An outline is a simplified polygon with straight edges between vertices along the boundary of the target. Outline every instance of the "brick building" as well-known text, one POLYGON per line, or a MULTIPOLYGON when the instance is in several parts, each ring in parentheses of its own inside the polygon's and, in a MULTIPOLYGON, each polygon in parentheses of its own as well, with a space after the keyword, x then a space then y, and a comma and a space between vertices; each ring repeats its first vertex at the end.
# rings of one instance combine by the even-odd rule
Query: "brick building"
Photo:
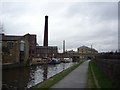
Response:
POLYGON ((58 50, 57 46, 37 46, 36 37, 36 35, 34 34, 26 34, 22 36, 9 35, 1 34, 2 36, 2 63, 15 63, 26 62, 24 63, 31 61, 29 60, 33 60, 31 59, 35 57, 39 58, 43 58, 46 57, 46 53, 47 55, 47 57, 52 57, 54 55, 55 57, 58 52, 58 50))
POLYGON ((94 58, 98 52, 98 51, 93 48, 90 48, 86 46, 82 46, 78 48, 77 49, 78 54, 79 52, 80 58, 94 58))
POLYGON ((31 61, 34 58, 40 58, 51 57, 56 56, 57 52, 58 54, 58 50, 57 46, 48 46, 48 16, 45 16, 45 23, 44 38, 44 42, 43 46, 38 46, 37 44, 36 35, 34 34, 27 34, 23 36, 19 36, 9 35, 1 34, 2 36, 2 48, 3 50, 2 49, 3 53, 2 51, 3 57, 3 63, 15 63, 31 61))
POLYGON ((29 60, 31 56, 35 56, 36 55, 35 51, 36 53, 36 35, 31 34, 27 34, 23 36, 19 36, 9 35, 2 34, 2 63, 14 63, 27 62, 27 60, 29 60))
POLYGON ((50 57, 50 58, 54 57, 58 54, 58 50, 57 46, 37 46, 36 49, 36 53, 37 57, 43 58, 46 57, 50 57))

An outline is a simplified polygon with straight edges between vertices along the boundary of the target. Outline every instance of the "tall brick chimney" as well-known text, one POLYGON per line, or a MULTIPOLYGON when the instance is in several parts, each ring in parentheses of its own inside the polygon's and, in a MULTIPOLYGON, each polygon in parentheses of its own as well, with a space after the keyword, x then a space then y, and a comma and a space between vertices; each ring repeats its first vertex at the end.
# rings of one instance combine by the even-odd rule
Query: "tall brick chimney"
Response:
POLYGON ((44 45, 42 46, 48 46, 48 16, 45 16, 45 21, 44 34, 44 45))

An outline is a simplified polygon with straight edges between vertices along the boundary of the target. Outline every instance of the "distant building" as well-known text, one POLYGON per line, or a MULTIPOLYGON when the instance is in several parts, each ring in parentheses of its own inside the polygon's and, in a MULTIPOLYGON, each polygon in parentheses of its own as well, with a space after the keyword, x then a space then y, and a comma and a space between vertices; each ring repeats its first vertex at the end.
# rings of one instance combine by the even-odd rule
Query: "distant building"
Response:
POLYGON ((94 58, 95 56, 98 52, 98 51, 92 48, 90 48, 86 46, 82 46, 78 48, 77 49, 78 54, 79 52, 80 58, 94 58))
POLYGON ((37 46, 36 48, 37 52, 36 50, 37 57, 42 57, 40 58, 49 57, 51 58, 56 56, 58 52, 58 50, 57 46, 37 46))
POLYGON ((90 48, 86 46, 82 46, 77 49, 78 53, 90 54, 91 53, 98 53, 98 51, 92 48, 90 48))
POLYGON ((67 51, 65 52, 67 53, 75 53, 75 51, 71 50, 67 51))

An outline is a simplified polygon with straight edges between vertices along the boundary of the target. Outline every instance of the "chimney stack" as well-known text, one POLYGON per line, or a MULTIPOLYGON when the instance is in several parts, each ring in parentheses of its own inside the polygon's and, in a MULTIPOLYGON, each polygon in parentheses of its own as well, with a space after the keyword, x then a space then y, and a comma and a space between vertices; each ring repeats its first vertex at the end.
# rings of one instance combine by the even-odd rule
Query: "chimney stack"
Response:
POLYGON ((65 53, 65 40, 63 40, 63 53, 65 53))
POLYGON ((44 45, 42 46, 48 46, 48 16, 45 16, 45 21, 44 34, 44 45))

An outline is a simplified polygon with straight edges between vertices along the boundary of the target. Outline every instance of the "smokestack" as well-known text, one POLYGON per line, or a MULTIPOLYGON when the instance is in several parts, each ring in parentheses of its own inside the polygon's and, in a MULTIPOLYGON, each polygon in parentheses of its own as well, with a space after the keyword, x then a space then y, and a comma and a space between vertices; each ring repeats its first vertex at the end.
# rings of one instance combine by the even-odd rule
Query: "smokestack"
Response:
POLYGON ((44 45, 42 46, 48 46, 48 16, 45 16, 45 21, 44 34, 44 45))
POLYGON ((65 51, 65 40, 63 40, 63 54, 65 51))

